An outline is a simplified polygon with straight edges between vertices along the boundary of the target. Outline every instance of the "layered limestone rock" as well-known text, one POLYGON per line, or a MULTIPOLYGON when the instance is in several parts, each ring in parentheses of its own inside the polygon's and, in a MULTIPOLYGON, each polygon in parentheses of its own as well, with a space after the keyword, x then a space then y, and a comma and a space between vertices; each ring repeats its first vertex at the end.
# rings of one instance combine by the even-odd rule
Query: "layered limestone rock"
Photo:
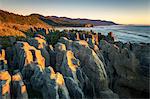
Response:
POLYGON ((60 99, 58 98, 67 99, 71 98, 69 96, 68 89, 66 87, 65 82, 63 77, 60 73, 56 73, 56 75, 54 71, 51 67, 49 67, 45 69, 46 73, 44 74, 45 78, 46 81, 44 85, 46 86, 43 87, 43 95, 44 93, 43 97, 47 98, 47 97, 51 98, 55 98, 60 99), (46 90, 49 92, 45 93, 44 91, 46 90))
POLYGON ((69 96, 67 88, 66 88, 63 76, 59 73, 55 73, 52 67, 47 67, 43 70, 39 70, 41 69, 37 66, 35 66, 34 69, 33 76, 32 74, 30 81, 32 82, 30 82, 34 90, 37 90, 41 93, 43 98, 45 99, 49 98, 58 99, 60 98, 65 99, 69 99, 69 96), (39 90, 37 89, 41 89, 39 90))
POLYGON ((135 55, 133 50, 133 52, 128 49, 121 44, 120 43, 116 45, 120 45, 119 47, 114 44, 111 44, 106 41, 102 40, 101 40, 100 44, 105 60, 107 71, 107 75, 108 73, 111 88, 123 98, 138 97, 143 97, 142 94, 147 90, 148 93, 148 87, 147 89, 148 84, 148 80, 142 78, 144 78, 145 77, 141 77, 139 73, 139 68, 140 66, 138 58, 137 59, 135 55), (133 93, 132 91, 136 91, 135 90, 137 91, 133 93))
POLYGON ((12 83, 11 88, 12 92, 11 90, 12 94, 12 98, 15 99, 28 99, 28 94, 27 93, 26 86, 23 81, 21 74, 21 73, 18 72, 13 75, 12 76, 12 83))
POLYGON ((20 70, 22 70, 23 67, 31 64, 32 63, 40 64, 39 65, 41 69, 44 69, 45 67, 45 58, 41 55, 41 51, 32 46, 31 46, 26 42, 17 42, 15 45, 17 55, 14 57, 18 57, 17 64, 18 65, 20 70))
POLYGON ((48 46, 44 36, 38 34, 38 36, 37 34, 34 38, 28 39, 28 43, 32 46, 36 47, 35 48, 40 50, 42 55, 45 59, 46 63, 45 61, 45 66, 49 66, 50 64, 50 58, 49 54, 47 50, 48 50, 48 46))
POLYGON ((116 97, 118 96, 111 91, 106 91, 109 90, 108 85, 107 79, 107 75, 103 64, 101 60, 99 59, 97 55, 93 50, 89 48, 88 43, 85 41, 73 41, 75 42, 70 41, 63 37, 58 41, 65 44, 67 48, 67 50, 72 50, 72 51, 77 59, 79 59, 81 64, 81 67, 84 73, 85 73, 92 83, 94 87, 95 91, 97 97, 102 97, 101 92, 105 92, 106 93, 102 95, 105 95, 105 99, 107 96, 108 98, 111 97, 116 97))
POLYGON ((79 65, 79 61, 76 59, 71 51, 67 51, 66 48, 66 46, 64 44, 60 43, 59 43, 55 45, 56 57, 56 71, 60 71, 58 72, 62 73, 65 78, 66 85, 68 89, 69 93, 72 99, 73 98, 83 98, 84 96, 84 95, 81 89, 78 84, 78 79, 76 73, 76 71, 79 65), (72 89, 71 87, 72 85, 72 89))
POLYGON ((145 98, 149 97, 149 88, 146 86, 149 86, 150 72, 149 73, 150 69, 149 67, 150 61, 150 56, 149 58, 150 54, 149 52, 150 50, 150 44, 148 43, 149 44, 145 44, 139 43, 141 44, 135 44, 128 43, 123 45, 125 46, 123 47, 128 48, 128 50, 132 52, 137 57, 135 58, 139 61, 139 65, 137 67, 137 71, 136 71, 138 74, 137 81, 136 79, 137 84, 135 85, 134 86, 134 90, 135 88, 137 93, 133 96, 135 96, 135 95, 139 97, 142 96, 140 97, 145 97, 145 98))
POLYGON ((7 70, 8 68, 6 57, 5 52, 5 50, 1 48, 1 45, 0 48, 0 70, 7 70))
POLYGON ((150 51, 149 53, 150 49, 150 44, 144 44, 140 43, 142 44, 127 44, 129 45, 131 49, 130 50, 134 53, 136 57, 139 61, 140 67, 139 67, 141 74, 142 75, 146 77, 150 77, 149 73, 150 67, 149 69, 150 59, 150 51))
POLYGON ((5 58, 5 50, 1 48, 1 45, 0 47, 0 98, 3 99, 3 98, 6 99, 10 99, 11 98, 10 93, 10 89, 11 77, 8 71, 7 60, 5 58))
POLYGON ((11 77, 9 73, 7 72, 9 71, 3 70, 4 71, 0 70, 0 98, 3 99, 10 99, 11 98, 10 93, 10 89, 11 77))
POLYGON ((57 66, 56 70, 63 74, 63 75, 65 78, 66 85, 69 91, 70 96, 73 98, 82 98, 86 97, 87 98, 91 98, 95 96, 93 91, 93 87, 88 78, 82 71, 81 69, 79 60, 75 58, 74 53, 70 50, 66 50, 66 46, 65 45, 61 43, 57 43, 55 46, 56 56, 56 68, 57 66), (87 93, 90 92, 90 94, 87 93))
MULTIPOLYGON (((50 69, 49 67, 49 71, 48 73, 48 68, 45 68, 45 60, 43 56, 41 55, 41 51, 32 46, 31 46, 26 42, 17 42, 14 47, 16 48, 16 53, 19 53, 14 57, 18 57, 17 64, 18 62, 19 66, 18 69, 22 72, 23 78, 25 82, 25 84, 28 86, 27 90, 29 90, 31 89, 33 93, 40 89, 42 89, 42 91, 40 90, 39 93, 41 93, 43 98, 46 99, 47 97, 51 97, 51 98, 55 96, 55 98, 57 98, 61 97, 65 99, 68 99, 69 97, 67 89, 65 86, 65 83, 62 75, 58 73, 56 75, 51 67, 50 69), (52 84, 49 86, 50 82, 52 84), (56 92, 53 91, 57 90, 56 91, 56 92), (51 93, 54 92, 53 94, 51 93), (50 73, 51 72, 53 73, 50 73), (48 90, 50 91, 47 91, 48 90), (48 92, 45 92, 46 91, 48 92)), ((13 88, 15 88, 17 89, 13 95, 15 95, 12 97, 21 98, 22 98, 24 94, 23 91, 19 91, 24 89, 21 88, 25 88, 23 86, 23 82, 21 82, 21 77, 17 74, 13 76, 14 80, 13 81, 13 88)), ((29 96, 33 98, 32 96, 31 96, 32 92, 29 96)), ((39 97, 41 96, 36 96, 39 97)))
POLYGON ((35 34, 34 38, 27 38, 27 42, 19 41, 12 41, 11 46, 6 48, 6 52, 0 45, 0 99, 7 98, 5 99, 14 98, 25 99, 29 98, 58 99, 69 99, 71 98, 76 99, 80 98, 81 99, 88 98, 86 99, 97 98, 118 98, 118 94, 120 98, 147 98, 149 93, 149 66, 150 62, 149 53, 150 48, 149 44, 135 44, 118 42, 114 42, 114 37, 111 31, 107 36, 102 35, 101 33, 97 34, 91 31, 90 32, 73 30, 71 31, 63 31, 58 37, 59 30, 56 36, 56 31, 52 34, 57 39, 51 39, 55 41, 51 43, 46 41, 52 41, 47 36, 44 29, 34 29, 39 31, 41 35, 35 34), (58 41, 59 36, 64 36, 66 37, 61 37, 58 41), (47 44, 55 44, 55 46, 49 45, 47 44))

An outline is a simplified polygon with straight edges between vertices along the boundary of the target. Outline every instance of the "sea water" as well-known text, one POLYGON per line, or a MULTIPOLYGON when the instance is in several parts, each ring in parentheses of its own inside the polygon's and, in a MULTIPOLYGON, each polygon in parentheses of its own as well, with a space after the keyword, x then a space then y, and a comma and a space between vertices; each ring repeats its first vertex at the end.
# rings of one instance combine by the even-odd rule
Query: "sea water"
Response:
POLYGON ((89 31, 91 30, 97 33, 101 33, 105 35, 106 35, 110 32, 113 32, 115 36, 115 40, 118 41, 126 42, 139 43, 150 43, 150 26, 143 26, 127 25, 114 25, 110 26, 97 26, 88 28, 84 27, 74 27, 56 28, 60 30, 66 29, 71 30, 71 29, 84 30, 89 31))

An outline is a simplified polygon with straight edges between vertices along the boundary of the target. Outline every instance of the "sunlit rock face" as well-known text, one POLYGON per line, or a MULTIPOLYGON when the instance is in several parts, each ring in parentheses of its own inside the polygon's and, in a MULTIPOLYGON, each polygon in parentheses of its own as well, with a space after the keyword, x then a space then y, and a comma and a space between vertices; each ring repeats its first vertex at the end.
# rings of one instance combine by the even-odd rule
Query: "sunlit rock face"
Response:
MULTIPOLYGON (((118 42, 114 42, 114 37, 112 33, 107 36, 100 34, 92 33, 94 32, 86 33, 85 31, 81 32, 82 31, 77 32, 73 31, 74 32, 63 32, 63 37, 58 36, 57 40, 50 45, 48 45, 52 43, 46 42, 51 38, 46 37, 46 33, 42 36, 43 32, 40 35, 36 33, 35 37, 28 38, 24 41, 13 41, 12 46, 6 48, 5 51, 0 45, 0 99, 2 98, 25 99, 29 98, 56 99, 85 99, 100 98, 104 99, 108 98, 112 99, 123 98, 128 98, 147 97, 149 89, 147 86, 149 85, 149 51, 150 47, 149 44, 135 44, 118 42)), ((39 31, 45 31, 42 29, 39 31)), ((59 32, 53 35, 59 34, 59 32)))
POLYGON ((10 89, 11 77, 9 73, 7 72, 9 71, 0 71, 0 89, 1 87, 0 94, 1 99, 2 98, 6 98, 10 99, 10 89))
POLYGON ((23 81, 21 73, 17 72, 15 74, 15 71, 13 76, 12 74, 12 83, 11 87, 12 91, 12 97, 15 99, 15 98, 20 99, 27 99, 28 97, 26 86, 23 81))
POLYGON ((66 50, 66 46, 63 44, 61 43, 59 43, 55 45, 56 57, 56 71, 58 71, 63 74, 63 75, 65 78, 66 85, 68 89, 70 97, 73 98, 83 98, 84 96, 84 95, 79 85, 80 82, 79 81, 76 74, 78 66, 79 66, 79 60, 77 60, 74 56, 72 51, 68 51, 66 50))
POLYGON ((48 45, 46 41, 44 36, 38 34, 38 35, 33 38, 29 39, 28 38, 28 43, 33 46, 37 49, 39 49, 40 50, 42 55, 45 59, 46 63, 45 61, 45 66, 49 66, 50 64, 50 57, 48 51, 48 45))
POLYGON ((16 60, 19 66, 20 71, 24 66, 30 65, 32 63, 38 64, 42 70, 43 69, 45 68, 45 58, 41 55, 41 51, 32 46, 31 46, 26 42, 17 42, 15 45, 16 49, 16 53, 17 53, 16 57, 18 57, 18 60, 16 60))
POLYGON ((44 87, 44 91, 45 89, 49 90, 49 93, 47 94, 51 95, 52 99, 53 97, 51 94, 52 91, 55 91, 51 89, 51 86, 49 86, 49 81, 51 83, 54 88, 52 89, 58 88, 56 90, 56 94, 55 95, 59 94, 57 95, 59 96, 55 96, 60 98, 69 99, 70 98, 69 95, 67 87, 66 87, 64 79, 62 74, 58 73, 59 72, 55 73, 53 69, 54 68, 48 67, 47 69, 46 67, 46 71, 45 69, 46 73, 45 76, 49 77, 46 79, 46 84, 47 84, 45 88, 44 87))
MULTIPOLYGON (((82 68, 82 70, 87 76, 92 83, 94 88, 94 92, 96 95, 96 97, 101 97, 102 95, 101 91, 103 91, 105 98, 108 97, 108 98, 111 97, 116 97, 117 99, 117 95, 112 92, 110 89, 110 91, 106 91, 109 90, 108 85, 107 79, 107 75, 103 64, 101 60, 100 60, 95 52, 89 47, 87 42, 83 40, 84 41, 71 41, 63 37, 64 38, 60 38, 59 42, 60 42, 66 45, 67 50, 71 50, 74 54, 77 59, 79 59, 80 63, 80 68, 82 68)), ((66 57, 64 56, 63 56, 64 58, 66 57)))
MULTIPOLYGON (((0 68, 1 66, 0 73, 1 71, 0 75, 2 83, 1 84, 2 92, 1 96, 5 98, 5 97, 10 98, 10 96, 15 99, 15 98, 22 99, 27 99, 28 97, 26 86, 23 81, 22 75, 18 72, 22 72, 23 68, 27 67, 29 65, 34 64, 39 64, 40 69, 44 69, 45 67, 45 60, 42 56, 40 50, 38 50, 32 46, 31 46, 26 42, 18 42, 12 47, 16 50, 11 53, 15 53, 13 54, 14 59, 16 59, 14 63, 17 63, 9 70, 9 69, 7 65, 7 61, 5 59, 5 51, 3 50, 1 50, 0 59, 0 68), (33 55, 32 51, 36 51, 35 52, 33 55), (10 73, 7 71, 8 70, 10 71, 10 73)), ((27 77, 31 76, 29 72, 27 70, 26 74, 29 76, 27 77)))
POLYGON ((66 46, 65 45, 61 43, 57 43, 55 46, 56 56, 56 71, 58 71, 63 74, 63 75, 65 78, 66 85, 68 89, 69 93, 72 99, 73 98, 83 98, 87 97, 85 98, 96 97, 94 96, 93 87, 88 78, 82 70, 80 66, 80 62, 79 60, 75 58, 74 53, 70 50, 66 50, 66 46), (88 94, 89 93, 91 94, 88 94))
MULTIPOLYGON (((29 97, 34 98, 34 96, 31 95, 35 93, 39 93, 39 95, 37 95, 35 94, 35 97, 44 97, 42 98, 46 99, 47 97, 56 98, 60 98, 69 99, 70 95, 69 97, 68 91, 66 87, 65 82, 63 76, 59 73, 55 73, 52 67, 48 66, 49 67, 45 67, 45 58, 42 56, 41 51, 30 45, 26 42, 17 42, 14 47, 16 48, 16 53, 20 53, 14 57, 18 57, 20 58, 16 61, 19 63, 18 70, 20 70, 22 74, 24 81, 27 86, 27 90, 31 93, 29 95, 29 97), (31 92, 29 91, 33 91, 31 92), (40 89, 42 90, 39 90, 40 89)), ((20 82, 19 84, 21 83, 21 79, 22 78, 16 75, 13 75, 13 78, 15 78, 18 80, 16 83, 16 81, 13 81, 15 86, 13 87, 19 86, 19 88, 22 86, 17 84, 18 81, 20 82)), ((21 91, 20 93, 18 88, 18 95, 17 93, 13 94, 16 98, 17 97, 21 98, 23 94, 23 92, 21 96, 21 91)))
POLYGON ((31 78, 31 85, 32 85, 34 90, 37 90, 43 95, 41 96, 45 99, 48 97, 51 98, 59 99, 60 98, 69 99, 69 96, 68 91, 65 84, 63 76, 59 73, 55 73, 52 67, 47 67, 43 70, 42 71, 38 68, 40 67, 35 67, 34 71, 35 69, 34 73, 31 78), (37 89, 42 89, 40 90, 37 89))
POLYGON ((5 57, 6 57, 6 53, 4 49, 1 48, 1 45, 0 48, 0 70, 8 70, 8 68, 7 61, 5 57))
POLYGON ((6 98, 10 99, 11 98, 10 93, 10 89, 11 77, 8 71, 7 60, 5 58, 5 50, 1 48, 3 47, 0 46, 0 98, 6 98))

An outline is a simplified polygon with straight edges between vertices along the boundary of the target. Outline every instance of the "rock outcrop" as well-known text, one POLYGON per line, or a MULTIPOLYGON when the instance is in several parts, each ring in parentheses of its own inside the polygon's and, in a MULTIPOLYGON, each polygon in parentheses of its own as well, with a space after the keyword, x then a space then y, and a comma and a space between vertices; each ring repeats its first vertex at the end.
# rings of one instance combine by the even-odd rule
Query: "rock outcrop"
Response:
MULTIPOLYGON (((140 73, 142 64, 140 64, 139 56, 138 58, 137 55, 139 55, 139 49, 135 51, 134 49, 130 50, 130 47, 126 45, 123 48, 123 44, 119 44, 121 46, 116 46, 118 45, 118 42, 115 46, 115 44, 111 44, 106 41, 102 40, 100 43, 100 44, 104 58, 105 58, 105 60, 107 71, 108 77, 109 75, 110 86, 114 91, 115 92, 119 94, 121 98, 126 98, 135 97, 133 98, 142 97, 148 97, 144 95, 144 93, 148 93, 149 88, 147 87, 149 83, 148 79, 150 79, 147 77, 143 77, 143 74, 140 73), (132 91, 137 91, 133 93, 132 91)), ((143 51, 142 53, 144 53, 143 51)), ((147 72, 146 74, 148 74, 147 72)))
POLYGON ((10 89, 11 77, 8 72, 9 71, 0 71, 0 89, 1 87, 0 94, 1 99, 2 98, 5 98, 8 99, 6 98, 10 99, 10 89))
POLYGON ((68 91, 65 84, 63 76, 59 73, 55 73, 52 67, 46 67, 44 71, 41 71, 40 68, 36 67, 36 68, 32 77, 31 78, 31 85, 32 85, 34 90, 42 89, 38 91, 40 91, 41 94, 42 92, 42 97, 45 99, 49 98, 58 99, 60 98, 65 99, 69 99, 69 96, 68 91))
POLYGON ((3 47, 0 46, 0 98, 6 98, 10 99, 11 95, 10 97, 10 89, 11 77, 8 71, 7 60, 5 58, 5 50, 1 48, 3 47))
POLYGON ((87 76, 92 83, 92 84, 94 88, 94 92, 96 95, 96 97, 101 97, 101 91, 105 92, 106 93, 102 95, 105 95, 105 98, 113 97, 117 97, 118 96, 111 91, 106 91, 109 90, 108 85, 107 79, 107 75, 103 64, 101 60, 100 60, 95 52, 89 47, 87 42, 85 41, 71 41, 63 37, 58 41, 64 43, 67 47, 68 50, 72 50, 73 53, 74 51, 75 57, 77 57, 78 58, 81 64, 80 67, 81 65, 82 70, 87 76))
POLYGON ((14 73, 16 74, 12 75, 12 85, 11 86, 13 87, 11 89, 13 90, 11 90, 13 99, 27 99, 28 97, 26 86, 23 81, 21 73, 17 72, 19 71, 14 71, 14 73), (16 72, 18 73, 15 73, 16 72))
POLYGON ((73 52, 70 50, 66 50, 66 46, 64 44, 60 43, 59 43, 55 45, 56 57, 56 71, 58 71, 63 74, 63 75, 65 78, 66 85, 68 89, 69 93, 72 99, 73 98, 84 98, 85 96, 84 97, 84 92, 82 91, 86 91, 84 89, 84 86, 90 86, 88 87, 92 86, 89 84, 88 85, 89 81, 85 74, 83 74, 82 70, 81 72, 80 64, 79 60, 75 58, 73 52))
MULTIPOLYGON (((112 32, 105 36, 100 33, 98 34, 91 31, 90 32, 74 30, 58 32, 58 31, 53 32, 52 30, 36 29, 35 27, 34 32, 38 31, 40 34, 36 33, 33 38, 28 38, 22 41, 13 40, 9 47, 0 46, 0 98, 15 99, 39 98, 48 99, 81 99, 102 98, 100 99, 111 98, 149 98, 149 78, 150 80, 149 72, 149 68, 150 60, 149 56, 150 44, 143 44, 115 42, 112 32)), ((32 29, 29 31, 33 31, 32 29)))
POLYGON ((40 50, 42 55, 45 59, 46 63, 45 61, 45 66, 49 66, 50 64, 50 58, 49 54, 47 50, 48 49, 48 45, 46 41, 44 36, 38 35, 35 36, 35 37, 28 40, 28 43, 33 46, 37 49, 39 49, 40 50))

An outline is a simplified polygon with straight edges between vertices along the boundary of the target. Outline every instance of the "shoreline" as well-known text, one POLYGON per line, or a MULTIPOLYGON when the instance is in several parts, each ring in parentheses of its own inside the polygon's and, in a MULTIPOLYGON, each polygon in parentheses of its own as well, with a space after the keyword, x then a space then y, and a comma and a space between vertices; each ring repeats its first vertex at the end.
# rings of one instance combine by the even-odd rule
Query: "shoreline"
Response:
POLYGON ((149 33, 150 33, 149 31, 148 33, 148 27, 142 26, 142 27, 126 25, 116 25, 112 26, 100 26, 88 28, 76 27, 65 27, 55 28, 61 31, 65 30, 63 29, 73 30, 71 29, 78 30, 87 31, 91 31, 91 30, 97 33, 101 33, 105 35, 107 35, 108 32, 113 32, 118 40, 117 41, 129 42, 138 43, 150 43, 148 39, 150 39, 149 33))
MULTIPOLYGON (((26 41, 26 39, 27 39, 34 36, 34 35, 38 33, 42 34, 39 32, 43 32, 41 31, 46 32, 41 35, 44 35, 46 38, 46 35, 48 35, 53 32, 58 32, 58 37, 56 36, 55 36, 56 38, 60 37, 61 35, 61 33, 65 32, 66 30, 66 32, 73 31, 77 32, 78 33, 82 33, 80 34, 84 33, 88 33, 92 32, 97 35, 100 34, 98 33, 100 32, 94 32, 93 30, 89 28, 87 28, 91 30, 88 31, 86 30, 72 29, 71 27, 68 28, 71 28, 71 29, 67 29, 67 26, 66 28, 65 26, 66 29, 64 29, 64 26, 63 28, 62 26, 62 30, 58 29, 59 28, 52 29, 38 28, 34 29, 36 28, 31 28, 27 31, 31 34, 28 35, 28 32, 25 37, 21 36, 23 37, 19 36, 0 36, 0 41, 3 41, 1 42, 0 43, 0 45, 6 45, 6 46, 11 44, 11 40, 9 39, 13 38, 13 39, 26 41), (60 36, 59 34, 60 33, 60 36), (6 43, 7 42, 9 43, 6 43)), ((114 43, 116 43, 120 42, 124 44, 129 44, 127 43, 134 44, 142 44, 149 45, 150 43, 148 42, 134 42, 136 41, 132 42, 128 41, 128 42, 126 41, 122 42, 124 41, 117 40, 117 39, 115 36, 117 36, 113 34, 113 35, 115 38, 114 37, 114 43)), ((101 34, 103 35, 103 37, 107 36, 108 34, 100 33, 101 34)))

